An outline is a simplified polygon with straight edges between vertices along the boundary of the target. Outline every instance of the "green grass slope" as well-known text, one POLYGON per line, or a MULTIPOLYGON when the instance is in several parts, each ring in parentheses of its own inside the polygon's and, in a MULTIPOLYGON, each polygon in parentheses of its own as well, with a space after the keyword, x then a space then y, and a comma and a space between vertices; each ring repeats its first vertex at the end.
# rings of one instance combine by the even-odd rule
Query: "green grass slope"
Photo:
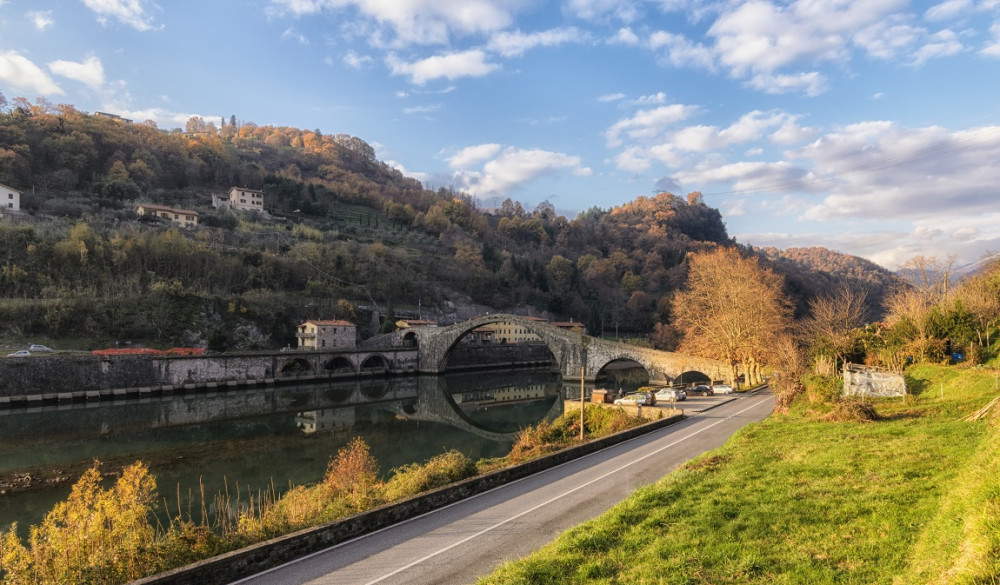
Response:
POLYGON ((723 447, 694 460, 656 484, 639 491, 605 515, 568 532, 547 547, 525 559, 506 565, 480 583, 681 584, 803 584, 1000 583, 1000 453, 1000 414, 970 423, 963 419, 997 396, 994 371, 919 367, 907 374, 915 393, 905 399, 877 401, 878 421, 838 420, 827 404, 812 403, 805 393, 787 414, 774 416, 737 434, 723 447))

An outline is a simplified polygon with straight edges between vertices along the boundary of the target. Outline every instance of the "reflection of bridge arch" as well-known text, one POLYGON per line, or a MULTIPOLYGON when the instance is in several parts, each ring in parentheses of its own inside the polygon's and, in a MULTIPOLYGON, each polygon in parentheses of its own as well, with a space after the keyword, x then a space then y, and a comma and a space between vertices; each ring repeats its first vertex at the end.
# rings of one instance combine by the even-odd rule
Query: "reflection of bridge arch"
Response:
POLYGON ((362 372, 371 373, 384 373, 388 372, 389 362, 385 357, 379 354, 372 354, 365 359, 361 364, 360 368, 362 372))
MULTIPOLYGON (((600 370, 610 362, 621 359, 630 359, 642 365, 649 373, 651 380, 660 383, 674 379, 685 371, 693 370, 703 372, 712 379, 732 382, 732 372, 728 364, 721 361, 602 340, 510 314, 493 314, 446 327, 412 329, 405 332, 416 336, 418 352, 418 372, 438 375, 445 372, 447 354, 467 332, 482 326, 502 322, 509 322, 534 333, 546 344, 565 379, 584 379, 593 381, 600 370)), ((398 346, 403 345, 402 332, 389 337, 398 346)))
MULTIPOLYGON (((515 441, 518 435, 518 431, 504 432, 490 431, 479 426, 456 404, 447 391, 442 377, 420 377, 418 397, 416 401, 401 405, 397 412, 409 419, 420 420, 445 424, 472 434, 488 439, 500 442, 515 441)), ((563 413, 563 401, 557 398, 542 418, 551 420, 563 413)))

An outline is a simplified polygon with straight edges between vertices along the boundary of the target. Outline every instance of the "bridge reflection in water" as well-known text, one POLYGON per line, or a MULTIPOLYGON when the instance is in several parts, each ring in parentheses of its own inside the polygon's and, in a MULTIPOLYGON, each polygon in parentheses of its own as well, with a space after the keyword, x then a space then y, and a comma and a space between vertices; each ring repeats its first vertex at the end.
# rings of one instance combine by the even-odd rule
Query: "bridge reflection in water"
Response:
MULTIPOLYGON (((111 472, 140 459, 146 463, 157 478, 160 494, 170 495, 171 508, 176 507, 176 495, 199 494, 199 479, 208 495, 229 489, 266 489, 273 484, 278 491, 320 480, 332 455, 356 436, 367 441, 383 473, 408 463, 421 462, 450 448, 459 450, 474 458, 503 456, 509 449, 518 429, 561 414, 561 376, 548 372, 523 371, 381 379, 183 395, 161 398, 0 411, 0 491, 0 530, 17 521, 22 532, 32 523, 37 524, 54 503, 65 498, 72 482, 97 458, 111 472), (34 478, 30 489, 24 489, 24 475, 34 478)), ((199 509, 200 497, 196 495, 193 509, 199 509)))

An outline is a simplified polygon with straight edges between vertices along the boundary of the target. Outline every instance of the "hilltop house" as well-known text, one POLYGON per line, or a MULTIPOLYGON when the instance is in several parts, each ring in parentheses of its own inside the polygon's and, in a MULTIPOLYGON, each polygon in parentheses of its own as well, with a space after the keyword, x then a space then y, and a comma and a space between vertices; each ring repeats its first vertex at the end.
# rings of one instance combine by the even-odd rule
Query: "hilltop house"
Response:
POLYGON ((178 209, 165 206, 146 203, 141 203, 136 206, 136 211, 140 216, 161 218, 166 219, 183 227, 196 227, 198 224, 198 213, 191 210, 178 209))
POLYGON ((214 208, 223 208, 264 213, 264 195, 263 191, 242 187, 233 186, 230 190, 227 198, 215 195, 212 196, 212 203, 214 208))
POLYGON ((568 321, 570 322, 551 322, 550 325, 579 334, 584 334, 585 332, 584 324, 580 322, 568 321))
MULTIPOLYGON (((499 343, 506 344, 531 343, 541 341, 541 338, 528 329, 520 325, 510 322, 498 322, 485 325, 483 326, 494 330, 493 338, 499 343)), ((524 315, 523 319, 540 323, 545 323, 544 319, 524 315)))
POLYGON ((20 200, 21 192, 0 182, 0 209, 8 211, 20 211, 20 200))
POLYGON ((298 349, 344 349, 357 347, 357 334, 356 325, 348 321, 340 320, 308 320, 298 325, 296 335, 298 342, 298 349))

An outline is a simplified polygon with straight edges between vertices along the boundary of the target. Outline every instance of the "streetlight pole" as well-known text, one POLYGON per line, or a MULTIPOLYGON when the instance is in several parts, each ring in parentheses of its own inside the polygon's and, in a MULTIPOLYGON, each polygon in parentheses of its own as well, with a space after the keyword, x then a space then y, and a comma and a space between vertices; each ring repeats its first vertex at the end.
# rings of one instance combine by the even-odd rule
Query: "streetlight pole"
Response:
POLYGON ((581 383, 580 387, 581 397, 580 396, 581 404, 580 431, 580 440, 583 441, 584 437, 584 418, 585 404, 584 400, 585 388, 585 364, 581 364, 581 378, 580 376, 581 383))

